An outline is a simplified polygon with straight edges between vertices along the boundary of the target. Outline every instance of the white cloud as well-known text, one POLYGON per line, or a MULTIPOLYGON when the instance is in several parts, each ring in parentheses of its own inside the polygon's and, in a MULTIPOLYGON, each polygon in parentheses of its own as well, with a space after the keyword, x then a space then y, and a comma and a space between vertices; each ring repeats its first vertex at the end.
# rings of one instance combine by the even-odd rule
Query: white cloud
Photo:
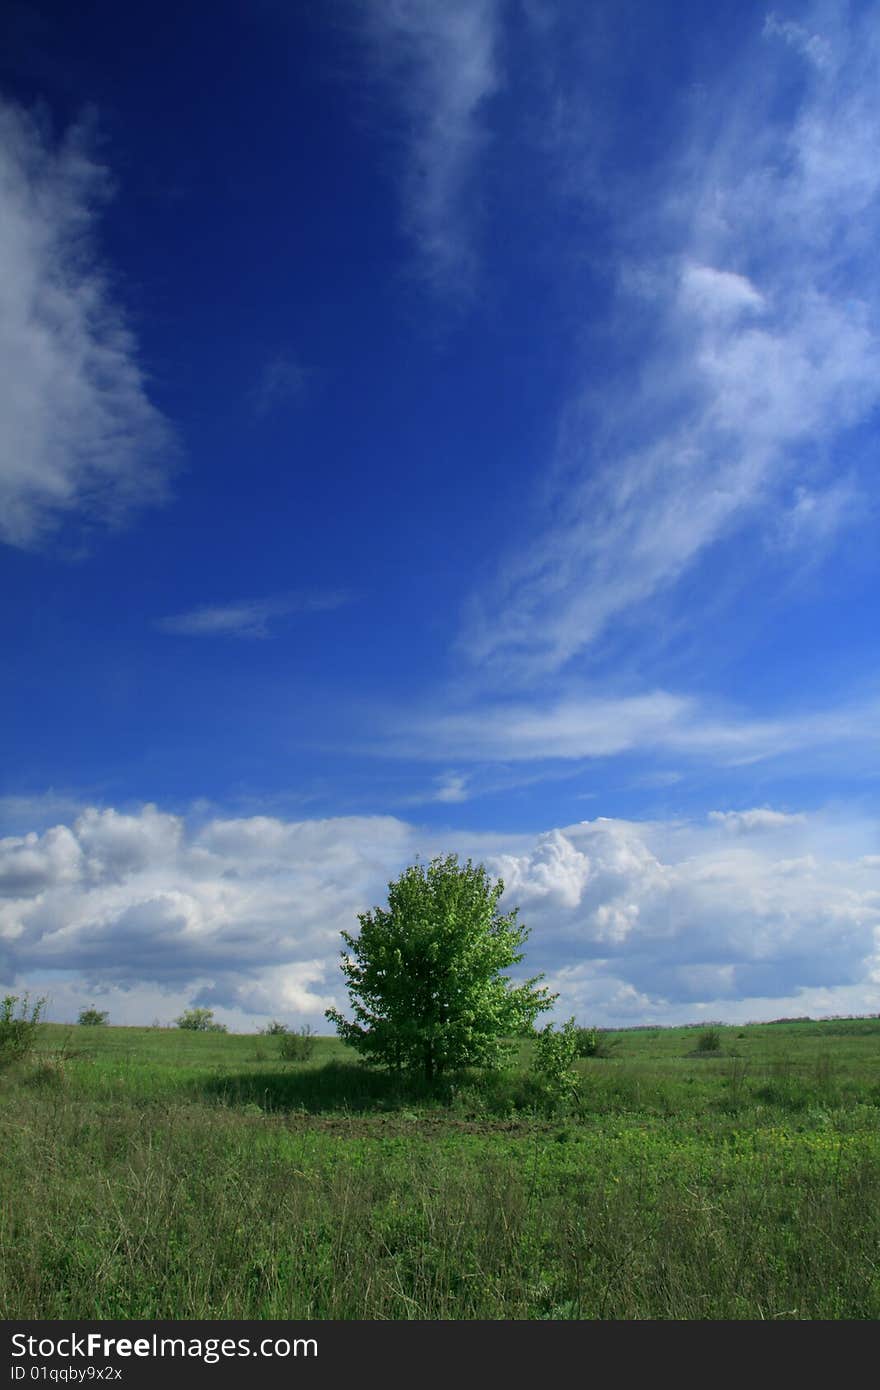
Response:
POLYGON ((830 42, 822 35, 810 32, 805 26, 793 21, 783 21, 772 11, 766 18, 763 31, 764 35, 771 38, 779 37, 819 69, 829 69, 833 64, 833 51, 830 42))
POLYGON ((397 98, 408 117, 406 163, 403 198, 406 227, 418 248, 426 276, 439 288, 449 291, 468 291, 476 260, 472 246, 475 166, 487 138, 481 109, 499 85, 496 54, 499 0, 446 0, 442 5, 430 0, 385 0, 369 8, 368 24, 379 69, 393 79, 397 98))
POLYGON ((825 991, 825 1011, 833 1011, 836 997, 870 1012, 880 997, 875 977, 880 957, 880 898, 871 871, 835 857, 836 836, 820 817, 789 818, 785 832, 813 852, 785 860, 777 859, 775 843, 753 837, 732 847, 725 825, 633 823, 600 819, 556 831, 540 845, 503 859, 503 875, 523 897, 524 915, 550 964, 551 982, 564 993, 558 1011, 613 1022, 687 1019, 703 1004, 729 1017, 754 1017, 754 1000, 764 1000, 759 1016, 776 1016, 784 1002, 818 989, 825 991))
POLYGON ((356 913, 383 899, 389 873, 415 854, 412 828, 392 818, 340 818, 328 821, 286 822, 270 817, 214 819, 190 834, 181 819, 146 805, 136 816, 89 808, 71 826, 0 840, 0 976, 55 977, 77 975, 85 997, 104 989, 128 994, 128 1020, 137 1021, 137 1002, 144 990, 215 1001, 239 1015, 313 1006, 313 1023, 340 990, 337 966, 341 930, 356 927, 356 913))
POLYGON ((818 488, 799 485, 795 488, 789 505, 780 508, 775 531, 776 542, 782 549, 799 552, 815 561, 826 553, 829 545, 843 528, 872 514, 875 510, 874 497, 849 479, 844 478, 818 488))
POLYGON ((548 899, 567 907, 577 907, 591 874, 590 860, 576 849, 568 838, 558 831, 552 831, 540 837, 533 848, 524 855, 503 854, 494 856, 491 869, 505 882, 505 890, 511 900, 522 900, 526 904, 537 899, 548 899))
POLYGON ((406 725, 396 718, 388 739, 389 747, 418 756, 467 758, 488 761, 611 756, 637 746, 661 741, 688 716, 693 707, 691 700, 662 692, 620 699, 590 698, 568 699, 545 706, 517 702, 490 704, 460 713, 443 713, 411 718, 406 725))
POLYGON ((52 141, 37 118, 0 99, 0 412, 3 436, 0 451, 0 542, 26 548, 43 543, 68 515, 90 523, 119 524, 137 507, 162 501, 172 441, 167 423, 149 400, 136 349, 94 245, 95 210, 107 191, 107 172, 91 157, 86 129, 74 126, 58 144, 52 141))
POLYGON ((138 815, 121 814, 112 809, 101 811, 89 807, 74 822, 74 833, 84 856, 84 864, 87 874, 97 881, 121 880, 152 865, 166 866, 174 862, 183 834, 183 823, 179 817, 159 812, 154 804, 146 804, 138 815))
POLYGON ((744 811, 729 811, 725 812, 713 811, 709 813, 709 820, 717 823, 733 835, 758 834, 769 830, 774 831, 803 824, 805 817, 801 814, 791 814, 775 811, 769 808, 756 808, 744 811))
MULTIPOLYGON (((753 719, 732 710, 719 714, 692 697, 659 690, 637 696, 585 696, 526 704, 520 701, 486 702, 459 712, 396 713, 388 722, 387 732, 373 742, 373 749, 423 759, 455 759, 486 763, 607 758, 636 751, 670 753, 703 763, 731 767, 835 748, 840 767, 847 748, 856 750, 862 772, 873 766, 880 747, 880 706, 875 698, 824 710, 790 712, 786 718, 753 719)), ((679 780, 680 774, 662 773, 659 785, 679 780)))
POLYGON ((745 276, 707 266, 688 264, 681 272, 681 299, 688 310, 707 319, 736 317, 746 311, 760 311, 764 306, 764 299, 745 276))
MULTIPOLYGON (((556 452, 545 467, 547 501, 535 506, 529 527, 486 588, 473 595, 464 615, 459 647, 485 677, 529 684, 557 672, 619 623, 650 619, 647 603, 669 589, 717 543, 742 527, 811 547, 816 539, 808 498, 832 493, 837 503, 822 516, 823 540, 859 518, 857 476, 841 487, 834 446, 847 431, 868 419, 880 401, 880 281, 875 252, 879 231, 880 37, 870 11, 862 21, 834 20, 834 61, 805 67, 802 97, 794 110, 777 99, 789 82, 787 48, 771 41, 744 49, 743 69, 735 74, 739 101, 720 90, 708 93, 681 148, 651 174, 652 183, 602 205, 612 242, 627 249, 619 264, 619 328, 627 348, 627 324, 645 345, 635 368, 628 353, 618 381, 594 385, 595 363, 563 413, 556 452), (724 120, 706 105, 725 101, 724 120), (781 522, 794 494, 797 514, 781 522)), ((826 53, 814 34, 773 21, 767 32, 807 46, 814 55, 826 53)), ((701 608, 691 594, 687 619, 692 625, 701 608)), ((586 171, 586 192, 595 196, 594 170, 586 171)))
POLYGON ((436 789, 431 799, 441 803, 458 803, 467 800, 469 795, 467 778, 458 774, 449 772, 437 779, 436 789))
POLYGON ((270 621, 298 612, 327 612, 348 602, 348 594, 341 592, 333 592, 282 596, 259 599, 244 599, 213 605, 203 605, 179 614, 158 619, 155 624, 157 629, 170 635, 181 636, 231 636, 247 638, 264 638, 270 635, 270 621))
POLYGON ((75 881, 80 877, 82 856, 81 848, 76 838, 66 826, 57 826, 41 836, 32 831, 21 837, 6 837, 0 841, 0 897, 28 897, 38 893, 46 886, 75 881))
POLYGON ((69 1017, 99 997, 118 1023, 166 1020, 194 1001, 214 1008, 233 1026, 252 1029, 271 1015, 321 1028, 328 1003, 347 1004, 338 963, 342 930, 357 931, 357 913, 386 900, 387 884, 409 862, 452 850, 483 863, 505 882, 504 907, 517 906, 530 932, 523 972, 543 971, 562 994, 556 1011, 606 1023, 688 1020, 707 1007, 715 1017, 771 1017, 786 1012, 876 1011, 880 1004, 880 856, 864 852, 878 843, 878 825, 838 815, 753 811, 748 834, 730 833, 744 812, 720 813, 701 822, 630 822, 600 817, 537 835, 425 831, 392 817, 355 817, 293 822, 265 816, 210 820, 199 829, 148 805, 137 815, 89 809, 71 825, 0 840, 0 987, 51 993, 53 1017, 69 1017))

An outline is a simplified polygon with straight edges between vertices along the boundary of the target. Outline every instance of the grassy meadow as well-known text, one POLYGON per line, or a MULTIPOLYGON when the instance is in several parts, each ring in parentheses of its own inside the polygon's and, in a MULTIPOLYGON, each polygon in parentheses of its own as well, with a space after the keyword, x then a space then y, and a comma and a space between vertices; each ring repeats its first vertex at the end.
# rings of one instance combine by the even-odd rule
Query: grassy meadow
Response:
POLYGON ((722 1027, 718 1051, 698 1052, 699 1029, 637 1030, 608 1035, 609 1055, 579 1061, 577 1096, 554 1106, 529 1071, 529 1043, 522 1043, 509 1072, 452 1077, 432 1093, 365 1069, 336 1039, 319 1038, 309 1062, 283 1062, 277 1038, 151 1029, 39 1025, 36 1053, 0 1071, 0 1316, 9 1319, 874 1319, 880 1317, 880 1018, 722 1027))

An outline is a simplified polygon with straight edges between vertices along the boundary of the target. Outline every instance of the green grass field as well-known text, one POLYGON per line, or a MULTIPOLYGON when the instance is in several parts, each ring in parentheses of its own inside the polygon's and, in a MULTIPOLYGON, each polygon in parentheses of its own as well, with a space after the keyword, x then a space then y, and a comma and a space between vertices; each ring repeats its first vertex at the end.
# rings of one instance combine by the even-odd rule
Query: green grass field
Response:
POLYGON ((0 1315, 7 1319, 266 1319, 871 1319, 880 1317, 880 1019, 723 1027, 719 1053, 696 1054, 698 1029, 630 1030, 615 1035, 610 1057, 580 1061, 578 1099, 553 1111, 528 1071, 528 1043, 508 1073, 453 1078, 435 1095, 366 1070, 335 1039, 320 1039, 309 1063, 281 1063, 276 1038, 129 1028, 40 1026, 36 1054, 0 1072, 2 1203, 0 1211, 0 1315))

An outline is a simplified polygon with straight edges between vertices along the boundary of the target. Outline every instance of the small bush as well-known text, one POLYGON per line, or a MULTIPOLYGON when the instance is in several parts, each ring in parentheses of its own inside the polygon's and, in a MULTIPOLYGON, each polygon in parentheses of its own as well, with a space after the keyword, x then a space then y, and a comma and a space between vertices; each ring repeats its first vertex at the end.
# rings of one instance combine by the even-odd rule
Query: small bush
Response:
POLYGON ((551 1023, 538 1033, 533 1068, 541 1083, 547 1099, 555 1105, 563 1101, 573 1099, 577 1092, 578 1078, 574 1068, 578 1043, 575 1021, 573 1017, 556 1030, 551 1023))
POLYGON ((81 1010, 78 1019, 78 1024, 84 1026, 99 1026, 106 1025, 109 1015, 107 1011, 102 1012, 92 1008, 81 1010))
POLYGON ((600 1039, 598 1029, 591 1027, 579 1026, 574 1029, 576 1045, 576 1056, 584 1058, 597 1056, 600 1046, 600 1039))
POLYGON ((605 1031, 595 1027, 577 1026, 575 1030, 577 1045, 576 1055, 580 1058, 587 1058, 591 1057, 604 1058, 609 1056, 612 1048, 618 1045, 619 1039, 609 1040, 605 1031))
POLYGON ((226 1032, 226 1025, 213 1021, 213 1010, 201 1008, 195 1008, 186 1011, 175 1020, 176 1026, 182 1029, 193 1031, 226 1032))
POLYGON ((273 1018, 268 1025, 263 1029, 258 1030, 262 1035, 269 1036, 280 1036, 286 1034, 288 1031, 287 1025, 273 1018))
POLYGON ((714 1028, 709 1028, 700 1033, 698 1040, 697 1049, 700 1052, 716 1052, 720 1050, 721 1046, 721 1035, 718 1029, 714 1028))
POLYGON ((295 1033, 284 1030, 281 1035, 279 1052, 282 1060, 304 1062, 310 1060, 314 1051, 315 1037, 309 1025, 305 1025, 295 1033))
POLYGON ((29 994, 22 997, 7 994, 0 1004, 0 1067, 26 1058, 35 1046, 37 1026, 47 999, 40 998, 33 1006, 29 1006, 29 994))

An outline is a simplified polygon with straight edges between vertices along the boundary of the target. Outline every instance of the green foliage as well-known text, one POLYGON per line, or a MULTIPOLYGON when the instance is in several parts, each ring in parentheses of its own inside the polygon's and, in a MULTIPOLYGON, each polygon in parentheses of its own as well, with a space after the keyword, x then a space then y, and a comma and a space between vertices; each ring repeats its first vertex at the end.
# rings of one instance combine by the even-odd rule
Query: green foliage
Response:
POLYGON ((703 1021, 695 1028, 620 1030, 614 1065, 578 1064, 584 1098, 550 1123, 546 1093, 530 1064, 538 1040, 522 1039, 519 1068, 448 1075, 441 1086, 363 1065, 334 1037, 319 1037, 310 1066, 283 1065, 266 1037, 109 1027, 90 1032, 40 1022, 33 1059, 0 1074, 0 1214, 0 1307, 19 1320, 217 1320, 231 1310, 246 1320, 766 1319, 876 1321, 880 1316, 880 1089, 877 1079, 880 1020, 842 1037, 832 1024, 744 1025, 739 1057, 708 1065, 694 1050, 703 1021), (257 1040, 266 1052, 263 1066, 253 1065, 257 1040))
POLYGON ((37 1026, 47 999, 41 998, 31 1007, 28 993, 21 997, 11 994, 4 997, 0 1006, 0 1068, 11 1063, 21 1060, 30 1054, 35 1044, 37 1026))
POLYGON ((287 1033, 288 1029, 286 1024, 277 1020, 272 1019, 264 1029, 259 1030, 261 1034, 268 1036, 279 1036, 287 1033))
POLYGON ((574 1028, 575 1040, 575 1056, 585 1058, 598 1055, 600 1050, 600 1037, 598 1029, 593 1027, 579 1026, 574 1028))
POLYGON ((575 1030, 577 1041, 577 1057, 582 1058, 605 1058, 610 1055, 611 1049, 619 1045, 620 1039, 615 1038, 609 1041, 607 1032, 599 1028, 583 1026, 578 1026, 575 1030))
POLYGON ((312 1030, 309 1025, 305 1025, 296 1032, 287 1032, 282 1025, 279 1053, 282 1060, 306 1062, 312 1058, 315 1045, 315 1038, 312 1030))
POLYGON ((578 1053, 578 1031, 573 1016, 557 1030, 551 1023, 538 1033, 532 1068, 538 1076, 548 1098, 556 1104, 574 1097, 577 1091, 578 1079, 574 1066, 578 1053))
POLYGON ((517 908, 502 916, 498 909, 504 882, 492 883, 484 866, 468 862, 462 867, 454 854, 411 866, 389 886, 388 909, 377 908, 359 915, 360 936, 342 933, 347 949, 342 952, 342 968, 356 1020, 349 1022, 334 1008, 326 1012, 341 1038, 369 1062, 408 1072, 421 1070, 429 1083, 447 1071, 464 1066, 497 1066, 506 1052, 504 1038, 530 1030, 536 1016, 551 1006, 554 998, 543 988, 535 988, 542 975, 515 986, 502 972, 521 961, 528 930, 517 922, 517 908))
POLYGON ((721 1034, 717 1028, 711 1027, 704 1030, 699 1036, 697 1048, 698 1052, 716 1052, 720 1050, 721 1046, 721 1034))
POLYGON ((81 1011, 78 1017, 78 1024, 84 1026, 97 1026, 106 1025, 109 1014, 105 1011, 101 1012, 93 1008, 88 1008, 81 1011))
POLYGON ((186 1011, 174 1021, 177 1027, 186 1030, 204 1032, 226 1032, 226 1025, 213 1021, 213 1010, 202 1008, 193 1008, 186 1011))

